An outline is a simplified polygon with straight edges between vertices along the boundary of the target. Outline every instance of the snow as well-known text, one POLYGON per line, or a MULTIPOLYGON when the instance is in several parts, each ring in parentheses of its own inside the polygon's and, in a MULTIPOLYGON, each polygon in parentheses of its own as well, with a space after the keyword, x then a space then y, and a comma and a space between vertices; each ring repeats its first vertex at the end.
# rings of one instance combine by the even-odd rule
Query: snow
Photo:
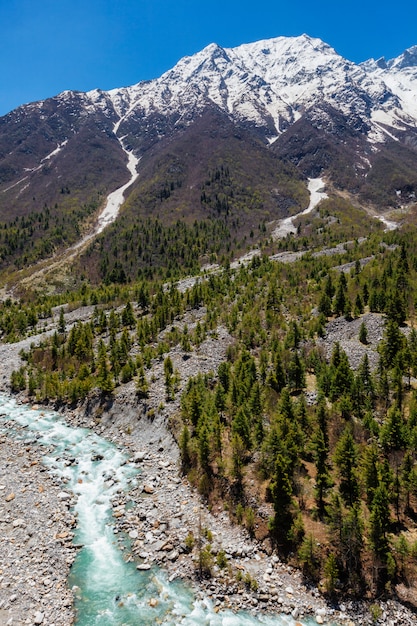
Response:
POLYGON ((118 214, 120 208, 124 201, 124 193, 129 186, 131 186, 138 176, 137 167, 140 159, 125 148, 124 149, 128 157, 127 167, 131 175, 129 181, 124 185, 117 189, 108 196, 106 205, 99 217, 98 221, 98 225, 94 232, 94 236, 102 232, 106 226, 114 221, 118 214))
POLYGON ((5 193, 15 187, 19 185, 23 182, 29 177, 27 176, 25 176, 25 177, 21 179, 15 183, 6 188, 7 189, 2 190, 2 193, 5 193))
POLYGON ((54 156, 58 154, 65 146, 68 143, 68 139, 67 139, 60 144, 54 150, 41 160, 41 163, 43 163, 48 160, 49 160, 54 156))
POLYGON ((284 238, 289 234, 294 234, 298 230, 294 224, 294 221, 297 217, 305 215, 311 212, 320 202, 328 197, 324 190, 325 186, 323 179, 319 177, 320 178, 310 178, 308 184, 308 189, 310 193, 310 199, 309 206, 301 212, 291 217, 280 220, 279 225, 273 230, 272 237, 274 240, 284 238))
POLYGON ((123 140, 125 136, 121 137, 117 137, 117 132, 121 123, 130 112, 130 109, 127 114, 119 119, 114 125, 113 130, 123 150, 126 154, 128 158, 127 167, 130 173, 130 177, 129 181, 109 194, 107 198, 106 204, 103 210, 99 215, 96 226, 93 231, 88 234, 76 244, 72 248, 73 252, 98 235, 110 224, 117 218, 120 209, 125 200, 124 193, 134 182, 139 176, 137 169, 140 159, 131 151, 124 146, 123 140))
POLYGON ((387 219, 383 216, 378 216, 379 221, 383 223, 385 227, 385 231, 390 231, 395 230, 399 227, 398 223, 387 219))
MULTIPOLYGON (((375 115, 375 122, 397 129, 408 123, 417 126, 417 67, 402 67, 402 63, 387 64, 371 61, 358 65, 343 58, 331 47, 319 39, 302 35, 298 37, 279 37, 225 49, 213 43, 192 56, 184 57, 171 69, 155 80, 139 83, 132 87, 109 91, 107 94, 120 118, 138 108, 144 116, 156 111, 166 115, 181 112, 186 120, 188 111, 199 112, 209 100, 229 114, 254 123, 260 127, 275 126, 275 132, 269 132, 265 140, 271 143, 274 137, 283 133, 282 128, 297 121, 307 109, 319 100, 341 111, 347 116, 356 115, 369 122, 369 114, 375 115)), ((386 130, 374 126, 369 138, 371 142, 382 143, 389 136, 386 130)), ((98 94, 94 94, 95 101, 99 100, 98 94)))
POLYGON ((379 124, 375 121, 373 121, 374 131, 374 135, 372 136, 379 137, 381 142, 383 142, 385 138, 384 139, 384 135, 385 135, 391 139, 398 142, 399 138, 394 135, 386 128, 379 124))
MULTIPOLYGON (((45 162, 50 159, 61 151, 66 144, 67 144, 68 140, 66 140, 60 144, 50 153, 41 160, 40 164, 34 168, 24 168, 24 171, 31 173, 37 172, 37 171, 41 170, 45 162)), ((2 190, 2 193, 5 193, 10 190, 19 185, 23 182, 28 179, 28 175, 18 181, 7 187, 6 189, 2 190)), ((18 198, 24 190, 28 187, 27 183, 19 192, 18 198)))
MULTIPOLYGON (((146 125, 146 117, 154 114, 175 116, 179 123, 188 124, 211 102, 229 115, 245 122, 249 122, 264 130, 265 143, 271 145, 292 124, 301 118, 307 110, 320 103, 321 115, 325 115, 326 105, 341 112, 349 118, 361 120, 372 128, 367 135, 371 150, 377 152, 380 144, 390 140, 398 141, 398 132, 417 127, 417 47, 412 48, 391 61, 379 60, 356 64, 343 58, 331 47, 319 39, 304 35, 296 37, 282 37, 254 42, 231 48, 223 48, 213 43, 197 53, 179 60, 175 66, 156 79, 109 91, 94 90, 84 93, 65 91, 58 97, 64 101, 79 99, 86 114, 99 112, 113 122, 117 119, 114 129, 116 136, 121 123, 133 114, 139 114, 146 125)), ((120 194, 111 198, 103 220, 110 219, 120 201, 120 194)), ((55 157, 65 145, 66 140, 45 157, 32 172, 42 168, 42 164, 55 157)), ((126 153, 131 174, 137 163, 118 138, 126 153)), ((282 229, 291 232, 293 226, 290 218, 287 225, 282 224, 282 229)), ((44 103, 35 103, 39 109, 44 103)))

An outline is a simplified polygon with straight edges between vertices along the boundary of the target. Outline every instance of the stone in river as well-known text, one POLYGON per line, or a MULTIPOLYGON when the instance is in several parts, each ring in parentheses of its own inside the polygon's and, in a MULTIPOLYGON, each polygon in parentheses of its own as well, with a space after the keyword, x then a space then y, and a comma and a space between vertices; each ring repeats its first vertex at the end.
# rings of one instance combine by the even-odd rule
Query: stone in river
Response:
POLYGON ((7 501, 5 502, 9 502, 13 500, 14 500, 15 496, 15 494, 13 493, 11 493, 7 495, 5 499, 7 501))
POLYGON ((44 614, 41 612, 39 611, 35 614, 33 622, 36 625, 42 624, 44 619, 44 614))

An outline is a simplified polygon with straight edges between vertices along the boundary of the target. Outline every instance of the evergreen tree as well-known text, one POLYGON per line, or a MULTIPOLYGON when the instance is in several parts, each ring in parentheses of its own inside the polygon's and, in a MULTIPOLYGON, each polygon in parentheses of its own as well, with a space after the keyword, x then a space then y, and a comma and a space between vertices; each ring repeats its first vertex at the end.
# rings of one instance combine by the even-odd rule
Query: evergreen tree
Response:
POLYGON ((249 420, 247 413, 242 405, 238 410, 232 421, 232 433, 238 434, 242 440, 242 441, 247 451, 251 446, 251 432, 249 420))
POLYGON ((130 301, 129 301, 124 308, 122 312, 122 324, 127 327, 132 328, 135 326, 135 317, 132 305, 130 301))
POLYGON ((66 329, 66 325, 65 321, 63 308, 60 308, 59 318, 58 327, 58 333, 63 334, 65 333, 66 329))
POLYGON ((405 338, 399 329, 398 322, 388 317, 384 332, 384 337, 379 349, 380 349, 382 359, 385 367, 390 369, 394 364, 396 357, 405 346, 405 338))
POLYGON ((414 465, 411 453, 407 451, 404 457, 403 462, 401 468, 401 480, 405 495, 406 500, 405 505, 405 509, 407 513, 410 509, 410 493, 412 488, 413 480, 413 467, 414 465))
POLYGON ((207 474, 211 474, 210 459, 210 435, 209 430, 205 422, 201 426, 198 431, 198 452, 200 465, 203 471, 207 474))
POLYGON ((386 420, 380 432, 380 440, 385 450, 398 450, 404 448, 406 441, 406 429, 400 409, 397 407, 392 407, 389 412, 386 420))
POLYGON ((363 547, 363 524, 359 507, 356 503, 349 510, 343 518, 341 537, 342 535, 341 546, 341 556, 345 571, 351 584, 356 587, 359 581, 358 580, 361 576, 361 558, 363 547))
POLYGON ((334 459, 339 471, 340 483, 340 494, 347 505, 352 506, 358 500, 359 494, 359 487, 356 468, 358 454, 351 430, 348 426, 344 431, 337 444, 335 452, 334 459))
POLYGON ((291 479, 289 471, 289 462, 287 458, 281 454, 278 454, 275 463, 274 475, 270 488, 274 510, 274 516, 270 524, 270 528, 272 536, 279 546, 284 547, 288 546, 289 536, 289 532, 293 521, 293 517, 291 509, 292 503, 292 494, 291 479))
POLYGON ((295 391, 298 391, 305 387, 305 370, 304 365, 301 360, 297 352, 295 352, 292 356, 289 362, 287 376, 288 374, 288 383, 289 387, 295 391))
POLYGON ((386 563, 389 549, 388 534, 390 524, 389 501, 388 493, 384 485, 382 484, 377 487, 372 504, 371 513, 369 523, 369 537, 372 550, 382 563, 386 563))
POLYGON ((346 279, 345 274, 341 271, 339 279, 336 290, 335 299, 333 309, 334 315, 340 315, 345 314, 348 305, 348 301, 346 291, 346 279))
POLYGON ((318 511, 321 518, 324 511, 324 497, 327 490, 331 485, 331 483, 328 461, 328 448, 325 435, 320 427, 316 433, 313 445, 313 452, 316 468, 316 485, 315 492, 318 511))
POLYGON ((139 398, 146 398, 148 397, 149 387, 144 371, 143 366, 141 366, 138 373, 136 384, 136 392, 139 398))
POLYGON ((98 349, 97 377, 97 384, 100 390, 105 394, 113 392, 114 386, 113 377, 110 368, 107 357, 107 352, 104 344, 101 340, 98 349))
POLYGON ((327 294, 326 292, 323 292, 321 296, 319 301, 318 308, 319 313, 323 314, 326 318, 331 316, 332 312, 332 305, 331 300, 327 294))
POLYGON ((333 371, 331 377, 330 391, 329 395, 331 400, 333 401, 339 398, 343 395, 349 396, 351 394, 353 386, 354 378, 346 353, 341 349, 339 349, 339 357, 337 366, 333 366, 333 371))
POLYGON ((330 553, 324 565, 325 585, 326 591, 329 595, 333 595, 335 591, 336 583, 339 577, 339 570, 336 557, 334 553, 330 553))
POLYGON ((180 453, 181 457, 181 468, 183 473, 187 473, 191 467, 190 439, 190 433, 188 427, 185 425, 182 430, 180 439, 179 444, 180 453))
POLYGON ((362 322, 360 327, 359 334, 359 340, 362 344, 367 345, 368 341, 367 336, 367 328, 364 322, 362 322))
POLYGON ((164 361, 164 374, 165 384, 166 398, 168 401, 173 399, 174 390, 173 371, 173 364, 170 356, 167 356, 164 361))

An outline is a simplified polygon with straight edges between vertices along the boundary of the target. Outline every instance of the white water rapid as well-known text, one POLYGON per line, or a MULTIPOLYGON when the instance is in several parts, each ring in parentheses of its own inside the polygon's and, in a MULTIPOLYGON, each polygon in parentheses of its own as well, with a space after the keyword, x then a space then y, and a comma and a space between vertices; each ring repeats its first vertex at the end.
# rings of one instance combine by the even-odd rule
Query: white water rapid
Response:
MULTIPOLYGON (((72 567, 69 584, 76 592, 76 626, 146 626, 158 623, 168 626, 294 626, 295 622, 290 616, 253 614, 228 611, 216 612, 210 600, 196 601, 190 589, 180 582, 169 582, 164 572, 155 567, 149 571, 138 571, 133 563, 124 562, 121 541, 113 532, 112 501, 120 491, 128 491, 130 486, 140 479, 140 470, 112 444, 88 430, 69 426, 61 416, 51 411, 33 409, 29 406, 21 405, 6 395, 0 394, 0 431, 24 438, 32 445, 45 445, 48 449, 43 461, 49 470, 62 481, 63 491, 75 497, 74 514, 77 520, 75 543, 82 546, 72 567), (14 432, 10 422, 25 428, 14 432)), ((312 625, 316 621, 303 619, 299 624, 312 625)))

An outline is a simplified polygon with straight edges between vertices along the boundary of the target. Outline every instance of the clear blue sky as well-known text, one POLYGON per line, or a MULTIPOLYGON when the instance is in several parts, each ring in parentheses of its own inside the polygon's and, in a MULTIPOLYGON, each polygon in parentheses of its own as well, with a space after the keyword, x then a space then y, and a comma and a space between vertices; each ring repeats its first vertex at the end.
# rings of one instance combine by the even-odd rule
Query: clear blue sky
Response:
POLYGON ((155 78, 171 67, 183 56, 193 54, 211 42, 227 47, 281 35, 290 36, 305 33, 323 39, 345 57, 357 62, 373 57, 393 58, 406 48, 417 44, 417 0, 404 0, 400 3, 386 0, 93 0, 0 0, 0 116, 21 104, 53 96, 66 89, 86 91, 94 88, 109 89, 133 84, 145 79, 155 78))

